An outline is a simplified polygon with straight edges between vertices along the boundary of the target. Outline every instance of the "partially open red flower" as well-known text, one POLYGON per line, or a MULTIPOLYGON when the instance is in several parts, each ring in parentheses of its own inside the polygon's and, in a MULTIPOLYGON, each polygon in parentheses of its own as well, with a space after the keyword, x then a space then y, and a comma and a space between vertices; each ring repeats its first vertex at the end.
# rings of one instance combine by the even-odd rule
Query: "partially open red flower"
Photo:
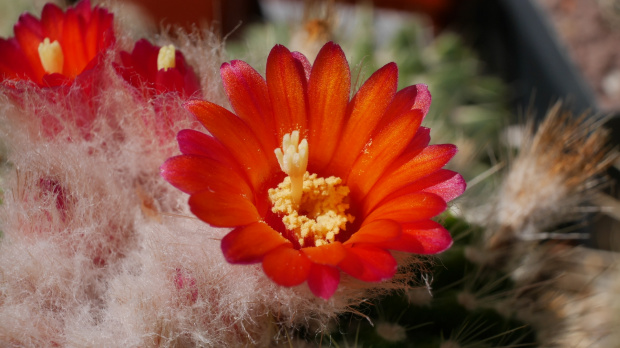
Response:
POLYGON ((106 10, 97 6, 91 9, 90 0, 84 0, 64 12, 56 5, 49 3, 44 6, 40 20, 27 13, 22 15, 14 28, 15 37, 8 39, 0 39, 0 78, 14 80, 30 80, 42 86, 54 86, 69 83, 77 76, 95 65, 97 56, 112 45, 115 40, 113 29, 113 15, 106 10))
POLYGON ((146 96, 150 96, 167 92, 178 92, 182 97, 186 97, 190 96, 199 90, 200 86, 198 79, 193 70, 186 62, 182 53, 171 45, 162 47, 153 45, 143 38, 136 43, 132 52, 121 52, 120 55, 122 65, 118 69, 123 78, 136 88, 145 92, 146 96))
POLYGON ((312 67, 304 56, 277 44, 268 56, 265 80, 246 63, 239 61, 224 64, 221 69, 224 86, 236 115, 213 103, 198 100, 187 102, 186 106, 212 135, 192 130, 180 131, 178 141, 182 155, 168 159, 161 168, 162 176, 179 189, 190 194, 189 205, 195 215, 213 226, 235 228, 223 238, 221 247, 228 262, 242 264, 261 262, 266 275, 279 285, 294 286, 306 281, 314 294, 327 300, 337 289, 342 271, 363 281, 377 282, 392 278, 398 266, 389 249, 421 254, 434 254, 445 250, 453 243, 450 235, 442 226, 430 219, 446 209, 447 202, 460 195, 465 189, 465 182, 459 174, 442 168, 457 152, 454 145, 429 145, 429 128, 419 127, 430 105, 431 98, 426 85, 413 85, 397 92, 397 66, 393 63, 387 64, 372 75, 350 101, 351 78, 349 66, 341 47, 330 42, 321 49, 312 67))

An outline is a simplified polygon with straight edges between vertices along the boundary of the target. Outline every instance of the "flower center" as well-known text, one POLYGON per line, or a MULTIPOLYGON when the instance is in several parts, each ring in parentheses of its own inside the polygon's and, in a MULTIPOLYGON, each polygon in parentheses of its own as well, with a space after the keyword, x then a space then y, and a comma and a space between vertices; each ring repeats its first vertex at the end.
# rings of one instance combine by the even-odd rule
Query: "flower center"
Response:
POLYGON ((49 38, 45 38, 38 46, 38 51, 39 55, 44 71, 48 74, 58 73, 62 73, 64 58, 60 43, 56 40, 51 43, 49 38))
POLYGON ((175 60, 175 50, 174 45, 170 44, 171 45, 164 46, 160 48, 157 59, 157 67, 158 71, 163 69, 165 72, 169 68, 175 68, 176 61, 175 60))
POLYGON ((308 159, 308 145, 305 139, 299 142, 299 131, 294 131, 283 136, 283 146, 274 151, 281 168, 288 176, 276 187, 268 191, 269 197, 273 205, 272 212, 276 214, 283 215, 282 220, 287 229, 293 231, 301 246, 320 246, 334 242, 336 236, 341 230, 345 230, 347 222, 353 222, 354 217, 346 212, 349 207, 347 200, 350 188, 342 184, 342 179, 333 176, 326 178, 319 177, 306 171, 308 159))

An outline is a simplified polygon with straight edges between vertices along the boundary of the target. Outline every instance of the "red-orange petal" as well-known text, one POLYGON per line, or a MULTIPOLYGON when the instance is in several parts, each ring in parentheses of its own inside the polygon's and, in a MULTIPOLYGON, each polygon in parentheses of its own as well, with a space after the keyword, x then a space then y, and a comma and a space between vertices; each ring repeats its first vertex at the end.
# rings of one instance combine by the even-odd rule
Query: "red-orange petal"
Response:
POLYGON ((339 264, 339 268, 343 271, 356 278, 368 282, 377 282, 389 279, 393 277, 397 268, 397 262, 390 253, 386 250, 367 245, 349 247, 347 257, 339 264))
POLYGON ((89 31, 97 31, 96 40, 89 47, 89 54, 91 58, 93 55, 93 50, 99 51, 109 47, 115 42, 115 38, 113 30, 113 21, 114 17, 112 13, 109 12, 105 9, 100 7, 96 7, 93 11, 93 18, 90 22, 97 22, 91 24, 89 31))
MULTIPOLYGON (((439 196, 447 202, 448 202, 458 197, 465 192, 467 186, 465 181, 463 177, 458 173, 447 170, 443 170, 439 172, 434 174, 435 176, 445 178, 445 180, 423 189, 423 192, 427 192, 435 194, 439 196)), ((440 180, 437 177, 436 180, 440 180)))
POLYGON ((445 201, 440 197, 432 193, 418 192, 402 195, 381 203, 378 207, 368 214, 364 220, 364 223, 382 219, 390 219, 402 223, 423 220, 431 218, 437 215, 445 210, 447 206, 445 201))
POLYGON ((418 90, 417 85, 412 85, 404 88, 398 91, 395 95, 388 108, 386 112, 387 117, 395 117, 407 112, 411 110, 413 105, 414 105, 418 90))
POLYGON ((312 264, 308 278, 308 285, 313 294, 326 300, 330 298, 334 293, 336 291, 340 281, 340 270, 334 266, 317 264, 312 264))
POLYGON ((332 42, 328 42, 321 49, 313 65, 308 84, 309 134, 308 140, 309 146, 309 163, 308 170, 313 173, 318 172, 328 164, 332 157, 338 141, 340 137, 350 93, 351 79, 349 66, 344 53, 340 47, 332 42))
POLYGON ((430 107, 431 101, 431 95, 426 84, 417 84, 404 88, 396 93, 386 112, 386 115, 382 121, 382 125, 386 124, 404 113, 414 110, 419 110, 422 116, 422 119, 424 119, 430 107))
POLYGON ((104 15, 106 11, 100 8, 95 8, 92 10, 88 9, 90 14, 90 18, 85 18, 86 26, 84 29, 84 48, 87 59, 91 61, 103 47, 100 44, 102 35, 105 31, 105 17, 104 15))
POLYGON ((289 50, 285 47, 281 45, 276 45, 271 51, 267 60, 266 74, 266 78, 271 104, 275 119, 275 131, 279 140, 286 134, 298 129, 304 137, 307 126, 306 103, 307 83, 303 66, 298 60, 294 58, 289 50))
POLYGON ((27 59, 18 42, 14 38, 7 40, 0 38, 0 52, 3 52, 0 56, 0 78, 15 79, 15 80, 20 79, 29 78, 36 82, 35 72, 29 64, 24 64, 27 59))
POLYGON ((90 20, 92 14, 91 11, 91 7, 90 0, 83 0, 85 1, 80 1, 76 4, 74 8, 77 14, 81 17, 88 21, 90 20))
POLYGON ((390 173, 396 170, 409 162, 413 158, 420 154, 430 143, 430 128, 420 126, 417 131, 414 137, 398 157, 386 168, 385 173, 390 173))
MULTIPOLYGON (((425 176, 437 170, 445 165, 457 152, 456 146, 451 144, 441 144, 437 145, 432 145, 428 146, 415 156, 411 158, 400 167, 395 169, 387 175, 394 176, 402 176, 407 178, 412 178, 408 175, 414 175, 413 177, 417 179, 425 176)), ((409 179, 408 182, 414 181, 409 179)), ((402 154, 406 156, 408 154, 402 154)))
POLYGON ((160 173, 164 179, 180 190, 187 193, 192 194, 207 190, 215 192, 241 195, 249 198, 253 197, 253 193, 245 178, 236 173, 231 167, 209 158, 193 155, 182 155, 170 158, 160 167, 160 173))
POLYGON ((205 191, 191 195, 189 199, 189 205, 192 213, 202 220, 216 227, 232 227, 246 225, 261 220, 261 217, 256 208, 253 202, 246 197, 241 195, 228 193, 205 191))
POLYGON ((427 220, 413 223, 403 224, 403 233, 399 239, 379 244, 379 246, 389 249, 411 253, 422 254, 434 254, 442 252, 446 250, 452 245, 453 241, 448 231, 438 223, 431 220, 427 220))
POLYGON ((60 40, 62 36, 62 33, 64 17, 63 11, 57 6, 51 3, 47 3, 42 10, 41 19, 41 23, 46 37, 48 37, 52 42, 56 40, 60 40))
POLYGON ((302 248, 301 250, 313 263, 329 265, 336 265, 345 257, 346 253, 345 249, 340 242, 334 242, 329 244, 317 247, 310 247, 302 248))
POLYGON ((306 56, 300 52, 294 51, 292 54, 293 58, 297 60, 301 65, 303 68, 306 81, 309 79, 312 67, 312 65, 306 56))
POLYGON ((393 193, 386 198, 388 200, 398 196, 416 192, 426 192, 435 194, 447 202, 461 195, 466 190, 466 183, 461 175, 452 171, 444 169, 440 169, 440 170, 412 183, 393 193))
POLYGON ((298 250, 294 249, 290 246, 282 246, 268 253, 264 258, 262 264, 265 274, 276 283, 283 286, 295 286, 300 284, 307 280, 309 275, 312 264, 305 255, 298 250))
POLYGON ((401 233, 401 224, 391 220, 375 220, 368 223, 364 223, 362 227, 349 238, 344 244, 346 245, 360 243, 365 243, 374 244, 394 240, 400 237, 401 233))
POLYGON ((412 110, 395 119, 373 136, 373 140, 359 157, 350 170, 350 175, 348 176, 347 185, 351 191, 353 197, 364 197, 379 179, 390 163, 401 154, 414 137, 422 121, 423 114, 418 110, 412 110))
POLYGON ((63 71, 63 75, 73 78, 82 72, 89 62, 84 44, 84 34, 83 30, 84 20, 79 17, 75 8, 68 8, 65 14, 65 19, 62 34, 61 46, 63 51, 64 58, 63 71))
MULTIPOLYGON (((229 63, 222 64, 220 72, 224 88, 229 98, 229 100, 236 114, 254 131, 260 142, 266 151, 273 151, 281 140, 276 137, 274 115, 271 106, 267 84, 265 80, 258 72, 245 62, 238 60, 234 60, 229 63)), ((272 156, 275 163, 275 156, 272 156)))
POLYGON ((227 261, 234 264, 245 264, 261 262, 266 254, 281 246, 290 245, 290 242, 283 237, 269 226, 262 222, 256 222, 248 225, 239 227, 230 232, 222 239, 221 246, 224 255, 227 261))
POLYGON ((275 159, 275 155, 266 153, 255 136, 252 130, 239 118, 227 110, 215 104, 209 102, 197 100, 193 100, 185 103, 185 107, 197 117, 197 118, 222 145, 229 150, 239 164, 244 170, 255 190, 259 188, 271 174, 273 170, 278 169, 275 159), (274 157, 273 161, 267 160, 274 157))
POLYGON ((35 17, 27 13, 20 16, 19 21, 15 24, 14 29, 15 38, 19 44, 32 69, 36 82, 40 84, 42 77, 45 73, 40 58, 38 51, 38 47, 45 37, 40 23, 35 17))
POLYGON ((430 92, 428 89, 427 85, 423 84, 417 84, 415 86, 417 90, 417 94, 414 105, 413 104, 412 109, 418 109, 422 111, 423 115, 427 114, 430 108, 432 99, 430 92))
POLYGON ((368 212, 387 196, 395 192, 405 186, 430 174, 439 170, 456 154, 457 150, 456 146, 449 144, 432 145, 425 148, 413 158, 399 167, 395 169, 391 166, 371 190, 365 198, 363 202, 363 209, 364 213, 368 212))
POLYGON ((395 63, 389 63, 374 73, 362 86, 348 105, 347 112, 347 119, 339 142, 328 169, 345 180, 350 171, 351 167, 369 141, 395 94, 397 89, 398 70, 395 63))
POLYGON ((185 129, 176 134, 180 152, 187 155, 198 155, 214 159, 222 163, 238 165, 230 153, 221 143, 211 136, 195 130, 189 129, 185 129))
POLYGON ((424 117, 430 108, 431 98, 427 85, 423 84, 418 84, 410 86, 404 88, 397 93, 391 103, 386 113, 390 117, 396 117, 401 114, 414 109, 420 110, 420 111, 424 117))

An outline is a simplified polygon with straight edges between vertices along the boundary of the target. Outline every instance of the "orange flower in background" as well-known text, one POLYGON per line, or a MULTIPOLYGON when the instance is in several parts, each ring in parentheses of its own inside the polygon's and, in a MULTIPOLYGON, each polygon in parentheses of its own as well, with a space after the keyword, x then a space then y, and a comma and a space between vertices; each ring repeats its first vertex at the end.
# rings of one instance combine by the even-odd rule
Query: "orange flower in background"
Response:
POLYGON ((136 43, 132 52, 120 52, 121 64, 118 69, 123 78, 136 88, 142 90, 146 87, 146 92, 147 96, 169 92, 178 92, 182 97, 186 97, 190 96, 198 91, 200 87, 198 78, 191 67, 187 64, 182 53, 171 45, 160 47, 153 45, 143 38, 136 43))
POLYGON ((372 75, 350 101, 351 76, 349 66, 341 47, 330 42, 321 49, 312 67, 304 56, 277 44, 268 57, 265 79, 244 61, 233 61, 220 67, 224 86, 236 115, 213 103, 195 100, 187 102, 186 106, 212 135, 185 129, 177 135, 182 155, 168 159, 161 168, 162 176, 180 190, 190 194, 189 205, 194 215, 213 226, 234 228, 222 240, 221 247, 227 261, 236 264, 261 263, 267 276, 282 286, 294 286, 306 282, 315 295, 328 300, 337 289, 341 271, 363 281, 377 282, 392 278, 398 266, 389 249, 421 254, 434 254, 446 249, 453 243, 450 235, 442 226, 430 219, 447 209, 447 202, 459 196, 465 189, 465 182, 459 174, 442 168, 457 152, 454 145, 429 145, 429 128, 419 127, 429 108, 431 98, 426 85, 414 85, 397 91, 398 70, 394 63, 387 64, 372 75))
POLYGON ((187 118, 186 113, 178 111, 178 98, 185 99, 193 95, 198 97, 200 90, 200 83, 192 67, 188 65, 182 53, 172 45, 160 47, 151 44, 146 39, 140 39, 135 45, 131 53, 124 51, 120 52, 121 64, 115 64, 116 70, 131 87, 135 88, 137 99, 148 102, 152 105, 157 116, 153 117, 148 114, 143 114, 142 118, 146 126, 154 131, 160 144, 169 144, 174 138, 178 129, 173 126, 179 121, 187 118))
POLYGON ((15 37, 8 39, 0 39, 0 75, 1 79, 18 80, 31 80, 41 86, 55 86, 69 83, 86 70, 90 70, 96 63, 98 54, 112 46, 115 40, 113 29, 113 15, 106 10, 97 6, 91 9, 90 1, 86 0, 63 12, 57 5, 49 3, 44 6, 40 20, 27 13, 22 15, 14 28, 15 37))

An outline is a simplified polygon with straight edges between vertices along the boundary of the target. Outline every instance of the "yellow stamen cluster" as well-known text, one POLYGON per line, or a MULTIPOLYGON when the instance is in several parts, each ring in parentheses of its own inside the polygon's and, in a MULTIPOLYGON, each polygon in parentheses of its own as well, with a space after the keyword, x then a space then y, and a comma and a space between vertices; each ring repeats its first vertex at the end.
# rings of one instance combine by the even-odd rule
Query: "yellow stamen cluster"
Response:
POLYGON ((39 57, 43 67, 44 71, 48 74, 58 73, 62 73, 63 69, 64 57, 61 46, 57 40, 50 42, 50 38, 46 38, 39 44, 38 49, 39 57))
POLYGON ((315 174, 310 174, 306 171, 308 156, 308 145, 305 139, 299 142, 299 132, 295 131, 285 135, 283 141, 283 152, 280 148, 275 151, 282 170, 289 175, 275 188, 269 190, 268 194, 273 205, 272 212, 283 215, 282 221, 287 229, 293 231, 301 246, 321 246, 335 241, 335 237, 341 230, 345 230, 347 222, 353 222, 354 217, 345 213, 350 204, 346 203, 350 188, 342 184, 342 179, 333 176, 326 178, 319 177, 315 174))
POLYGON ((164 69, 164 71, 170 68, 175 68, 176 63, 175 56, 175 46, 171 44, 166 46, 161 47, 158 53, 157 62, 157 67, 158 71, 164 69))

